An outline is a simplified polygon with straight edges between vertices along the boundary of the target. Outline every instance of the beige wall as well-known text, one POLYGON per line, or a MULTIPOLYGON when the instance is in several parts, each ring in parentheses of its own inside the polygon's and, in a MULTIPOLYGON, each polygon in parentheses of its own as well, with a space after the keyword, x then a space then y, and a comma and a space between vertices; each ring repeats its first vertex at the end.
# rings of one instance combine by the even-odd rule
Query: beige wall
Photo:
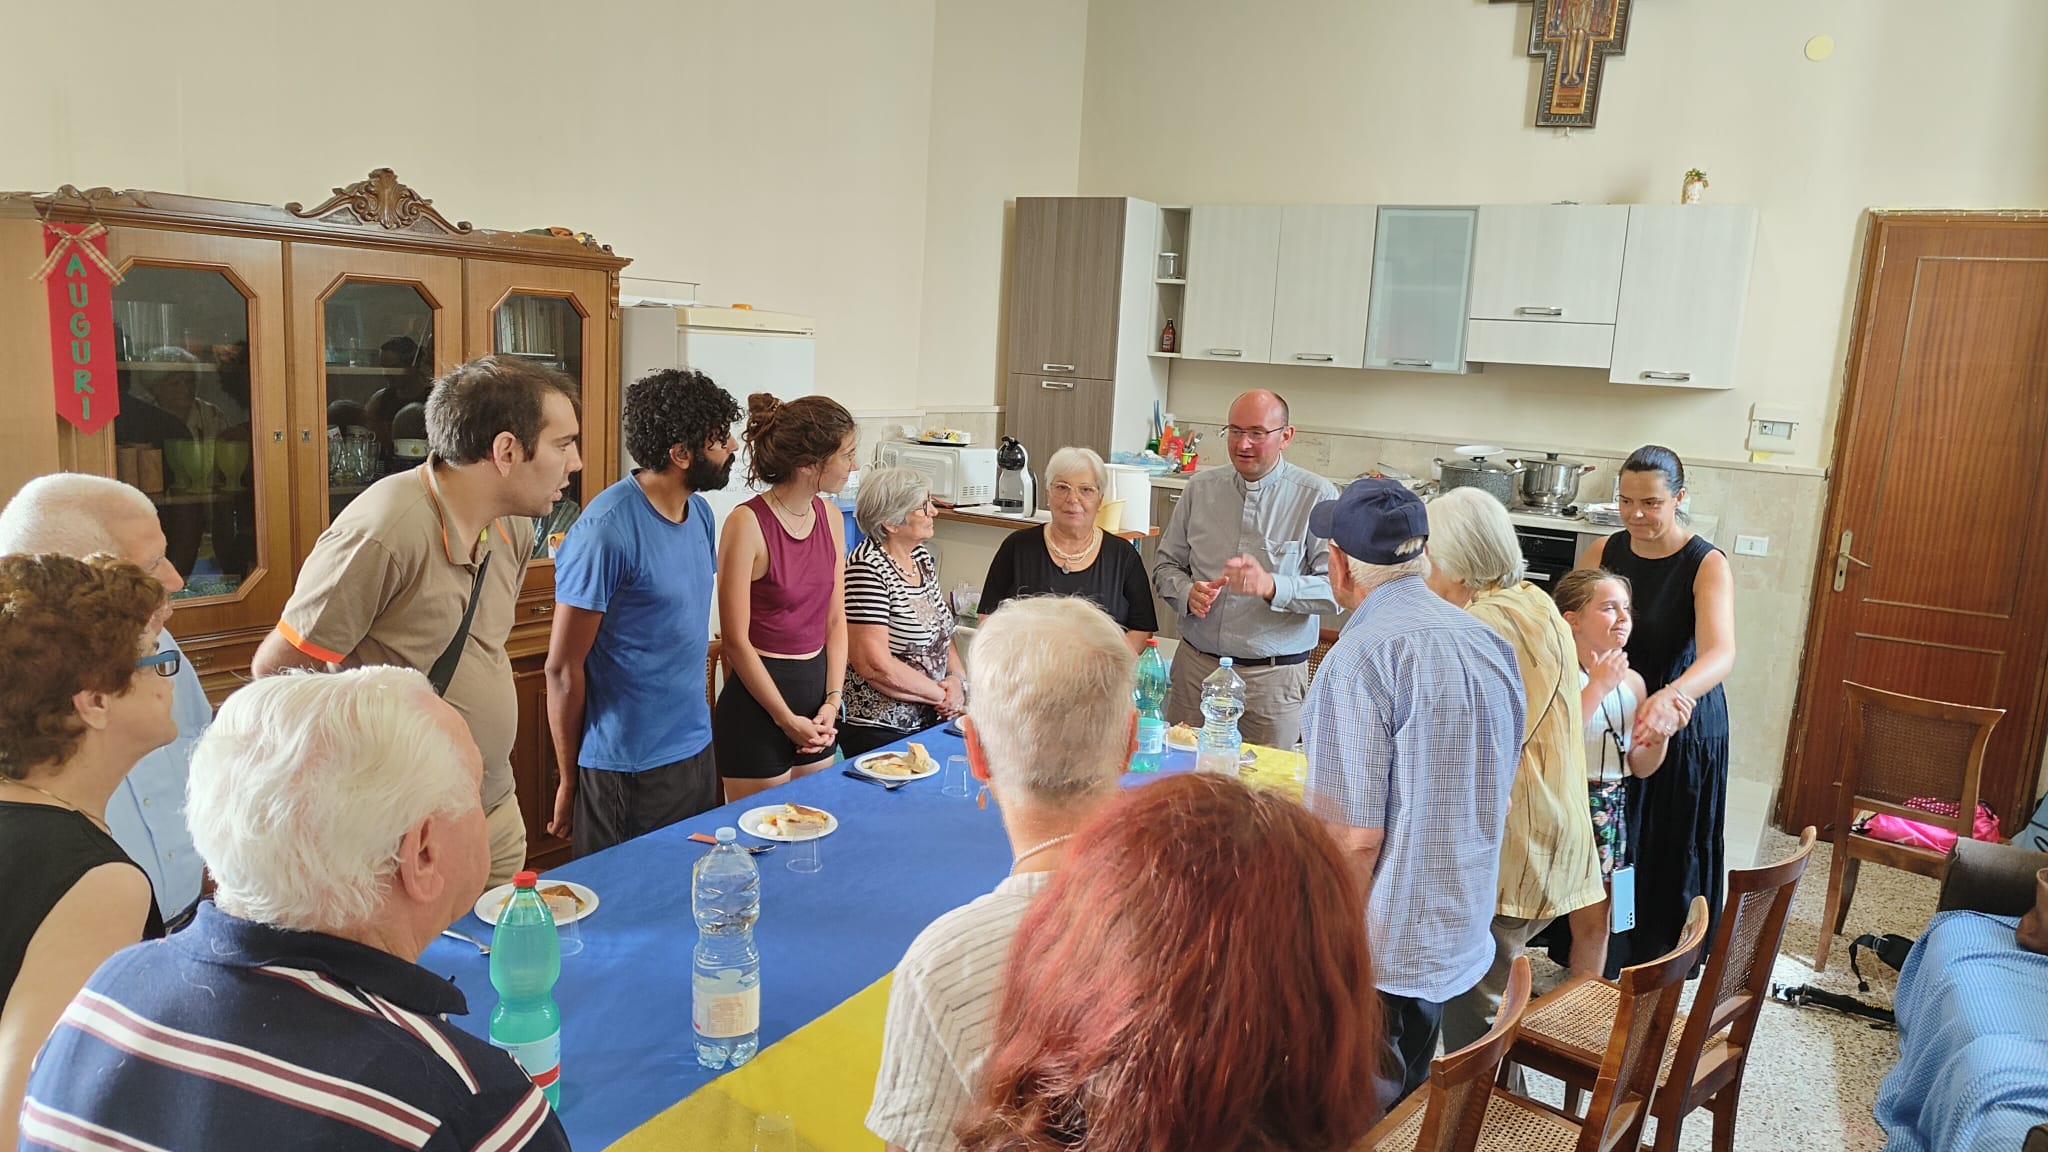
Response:
MULTIPOLYGON (((932 118, 934 0, 632 3, 424 2, 372 13, 204 1, 170 6, 122 2, 91 43, 93 75, 78 83, 42 53, 12 52, 0 84, 0 187, 46 189, 62 183, 156 188, 259 202, 320 201, 328 188, 386 164, 450 216, 505 230, 558 224, 589 231, 636 261, 628 274, 702 281, 704 298, 809 314, 817 320, 819 384, 854 405, 903 402, 914 379, 924 268, 927 157, 932 118)), ((64 43, 78 16, 58 5, 10 5, 6 34, 21 45, 64 43)))
POLYGON ((1790 404, 1808 413, 1798 451, 1777 462, 1814 465, 1828 453, 1856 272, 1859 212, 1869 206, 1999 207, 2048 205, 2048 5, 2038 0, 1805 0, 1666 0, 1636 6, 1627 55, 1609 60, 1598 129, 1570 134, 1530 128, 1537 65, 1524 56, 1531 6, 1466 0, 1265 0, 1097 0, 1091 6, 1081 190, 1184 202, 1332 202, 1673 201, 1687 167, 1709 172, 1712 201, 1758 205, 1762 220, 1738 389, 1720 394, 1625 388, 1588 371, 1499 367, 1465 378, 1269 367, 1175 364, 1172 394, 1176 413, 1211 418, 1243 387, 1284 388, 1302 423, 1404 431, 1463 442, 1580 444, 1620 449, 1659 439, 1691 458, 1740 459, 1752 403, 1790 404), (1838 51, 1822 64, 1804 59, 1803 42, 1822 31, 1834 35, 1838 51))

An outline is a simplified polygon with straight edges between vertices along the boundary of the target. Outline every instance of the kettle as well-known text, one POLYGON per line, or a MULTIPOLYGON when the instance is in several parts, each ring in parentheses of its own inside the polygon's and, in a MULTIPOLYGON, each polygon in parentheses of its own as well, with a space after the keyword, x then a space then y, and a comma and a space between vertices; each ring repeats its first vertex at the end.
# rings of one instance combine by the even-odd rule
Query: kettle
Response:
POLYGON ((1006 436, 1001 439, 996 455, 997 473, 995 503, 1001 513, 1029 517, 1035 516, 1038 502, 1035 480, 1031 472, 1028 453, 1022 443, 1013 437, 1006 436))

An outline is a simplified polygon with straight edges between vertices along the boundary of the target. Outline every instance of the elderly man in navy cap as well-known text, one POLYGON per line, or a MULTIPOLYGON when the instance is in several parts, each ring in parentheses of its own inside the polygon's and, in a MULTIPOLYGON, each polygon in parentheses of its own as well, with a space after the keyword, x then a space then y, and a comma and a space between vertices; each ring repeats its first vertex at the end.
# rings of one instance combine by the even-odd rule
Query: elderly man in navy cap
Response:
POLYGON ((1526 707, 1516 657, 1507 643, 1477 619, 1445 602, 1425 585, 1427 520, 1422 500, 1393 481, 1362 479, 1311 511, 1309 531, 1330 541, 1329 582, 1348 619, 1312 682, 1304 708, 1308 808, 1330 825, 1369 892, 1367 926, 1385 1018, 1385 1049, 1376 1090, 1387 1109, 1421 1085, 1438 1042, 1443 1004, 1473 987, 1486 973, 1495 953, 1490 932, 1500 850, 1526 707))

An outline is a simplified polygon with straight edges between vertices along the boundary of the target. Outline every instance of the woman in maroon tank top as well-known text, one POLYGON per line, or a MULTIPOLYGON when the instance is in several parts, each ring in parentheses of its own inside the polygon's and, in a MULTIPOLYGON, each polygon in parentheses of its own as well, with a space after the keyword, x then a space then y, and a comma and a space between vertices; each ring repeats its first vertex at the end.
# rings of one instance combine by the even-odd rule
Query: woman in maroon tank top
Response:
POLYGON ((717 702, 713 726, 715 756, 729 802, 824 768, 832 762, 847 658, 844 600, 845 526, 836 506, 820 497, 841 489, 856 464, 856 430, 850 412, 823 396, 805 396, 785 404, 761 392, 750 397, 745 439, 749 452, 749 479, 770 488, 727 516, 719 545, 717 591, 724 655, 731 672, 717 702))

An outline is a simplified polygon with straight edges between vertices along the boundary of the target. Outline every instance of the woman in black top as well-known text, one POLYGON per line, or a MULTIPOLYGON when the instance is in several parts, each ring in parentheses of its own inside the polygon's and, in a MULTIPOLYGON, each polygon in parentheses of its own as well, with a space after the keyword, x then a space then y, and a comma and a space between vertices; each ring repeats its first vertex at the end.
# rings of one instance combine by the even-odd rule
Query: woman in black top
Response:
POLYGON ((155 651, 167 594, 162 584, 135 565, 103 555, 84 560, 50 554, 0 556, 0 894, 0 1105, 0 1147, 11 1147, 31 1060, 65 1008, 102 961, 124 946, 165 934, 147 877, 123 852, 106 829, 105 809, 112 792, 142 756, 179 735, 170 706, 178 653, 155 651))
POLYGON ((984 580, 978 611, 984 617, 1009 598, 1051 594, 1084 597, 1098 605, 1125 630, 1126 641, 1139 653, 1158 626, 1151 589, 1138 552, 1124 540, 1096 526, 1108 474, 1099 454, 1087 448, 1067 447, 1055 452, 1045 465, 1051 520, 1045 525, 1012 533, 999 547, 984 580))
POLYGON ((1640 448, 1623 464, 1618 499, 1625 529, 1587 550, 1578 567, 1604 568, 1631 581, 1636 619, 1625 649, 1630 668, 1642 674, 1649 696, 1637 707, 1634 744, 1669 738, 1663 767, 1653 776, 1629 783, 1629 849, 1635 863, 1636 928, 1612 939, 1609 971, 1658 956, 1677 944, 1691 898, 1705 895, 1716 922, 1724 899, 1724 821, 1729 752, 1729 716, 1722 684, 1732 670, 1735 654, 1732 572, 1724 554, 1679 522, 1678 507, 1685 491, 1683 463, 1669 449, 1654 445, 1640 448))

